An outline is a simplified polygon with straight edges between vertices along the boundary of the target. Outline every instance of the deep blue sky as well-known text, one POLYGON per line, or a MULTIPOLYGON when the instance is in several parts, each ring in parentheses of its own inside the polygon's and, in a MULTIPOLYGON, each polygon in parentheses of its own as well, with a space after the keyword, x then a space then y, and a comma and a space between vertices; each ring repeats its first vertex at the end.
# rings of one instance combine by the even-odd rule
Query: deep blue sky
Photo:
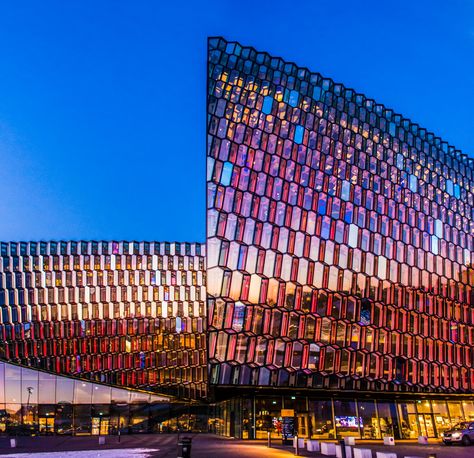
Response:
POLYGON ((470 155, 474 154, 474 9, 472 0, 349 1, 321 0, 291 1, 267 0, 253 1, 73 0, 1 2, 0 9, 0 240, 67 239, 203 240, 205 220, 204 177, 206 36, 221 35, 298 63, 366 94, 436 133, 470 155))

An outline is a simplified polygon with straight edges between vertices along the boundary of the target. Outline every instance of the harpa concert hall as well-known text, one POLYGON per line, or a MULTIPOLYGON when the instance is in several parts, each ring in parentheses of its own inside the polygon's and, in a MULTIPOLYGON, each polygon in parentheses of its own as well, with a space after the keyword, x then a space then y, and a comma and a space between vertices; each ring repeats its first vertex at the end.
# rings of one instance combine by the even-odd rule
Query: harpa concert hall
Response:
POLYGON ((436 437, 460 420, 474 420, 474 160, 426 130, 363 95, 297 65, 218 37, 208 41, 207 128, 207 237, 203 243, 92 241, 11 242, 0 245, 0 431, 9 434, 110 434, 132 432, 208 431, 241 438, 263 438, 281 435, 282 416, 292 414, 300 437, 333 438, 349 435, 373 440, 388 435, 398 438, 436 437))

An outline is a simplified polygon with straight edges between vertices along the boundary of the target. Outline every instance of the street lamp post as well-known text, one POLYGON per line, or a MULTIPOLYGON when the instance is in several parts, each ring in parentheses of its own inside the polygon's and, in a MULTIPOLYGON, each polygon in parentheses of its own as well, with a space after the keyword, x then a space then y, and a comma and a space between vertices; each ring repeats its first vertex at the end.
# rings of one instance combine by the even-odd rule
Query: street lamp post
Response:
POLYGON ((30 386, 31 387, 27 387, 28 396, 27 401, 27 410, 28 410, 30 398, 32 393, 34 389, 34 388, 30 386))
POLYGON ((31 412, 30 406, 30 402, 31 394, 33 393, 34 389, 34 388, 30 386, 26 388, 28 393, 26 408, 26 415, 29 415, 30 410, 31 412))

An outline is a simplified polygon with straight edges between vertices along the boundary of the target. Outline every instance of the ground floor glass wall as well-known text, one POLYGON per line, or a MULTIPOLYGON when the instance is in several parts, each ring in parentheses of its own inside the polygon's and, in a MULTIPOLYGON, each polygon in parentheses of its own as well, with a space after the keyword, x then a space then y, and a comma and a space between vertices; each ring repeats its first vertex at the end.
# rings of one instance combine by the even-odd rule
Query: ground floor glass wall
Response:
POLYGON ((7 435, 99 435, 118 434, 119 430, 122 434, 155 432, 160 433, 176 432, 180 431, 207 432, 208 428, 207 407, 188 405, 179 403, 164 405, 138 403, 131 405, 42 405, 0 404, 0 434, 7 435))
POLYGON ((399 439, 415 439, 421 435, 429 437, 440 437, 441 433, 462 420, 474 420, 474 401, 470 399, 454 400, 425 399, 411 400, 376 400, 367 398, 355 399, 319 399, 303 396, 255 396, 257 397, 237 398, 217 404, 209 424, 218 425, 211 430, 217 434, 242 438, 266 439, 269 433, 274 439, 281 438, 280 424, 282 419, 282 410, 291 409, 295 413, 298 436, 310 438, 334 439, 346 436, 353 436, 363 439, 381 439, 385 436, 392 436, 399 439))
POLYGON ((203 432, 208 431, 208 406, 176 401, 170 397, 112 387, 34 370, 7 363, 0 362, 0 434, 16 435, 33 434, 92 435, 125 433, 190 431, 203 432))

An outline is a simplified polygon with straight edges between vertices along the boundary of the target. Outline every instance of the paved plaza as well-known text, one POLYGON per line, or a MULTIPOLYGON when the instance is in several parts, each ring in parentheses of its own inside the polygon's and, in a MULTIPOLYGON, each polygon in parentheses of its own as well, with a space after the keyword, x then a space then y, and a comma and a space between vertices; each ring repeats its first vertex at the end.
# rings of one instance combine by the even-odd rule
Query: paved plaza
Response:
MULTIPOLYGON (((9 448, 9 438, 0 438, 0 456, 7 456, 11 458, 26 458, 32 455, 36 458, 121 458, 177 458, 177 435, 149 435, 138 435, 122 436, 120 443, 115 435, 107 437, 105 445, 98 446, 98 436, 70 437, 53 436, 49 437, 19 437, 17 449, 9 448)), ((229 458, 290 457, 295 455, 292 448, 288 446, 283 447, 274 440, 274 445, 271 449, 267 448, 265 442, 259 441, 247 441, 224 438, 217 436, 204 434, 186 436, 192 438, 192 458, 207 458, 222 457, 229 458)), ((411 442, 403 441, 392 447, 384 446, 379 442, 360 442, 356 447, 372 449, 375 458, 375 452, 380 451, 396 453, 398 458, 403 458, 407 456, 426 458, 431 454, 436 454, 436 458, 468 458, 474 456, 474 446, 466 447, 457 446, 447 447, 436 441, 424 446, 411 442)), ((299 456, 320 458, 324 455, 317 453, 302 451, 299 456)))

